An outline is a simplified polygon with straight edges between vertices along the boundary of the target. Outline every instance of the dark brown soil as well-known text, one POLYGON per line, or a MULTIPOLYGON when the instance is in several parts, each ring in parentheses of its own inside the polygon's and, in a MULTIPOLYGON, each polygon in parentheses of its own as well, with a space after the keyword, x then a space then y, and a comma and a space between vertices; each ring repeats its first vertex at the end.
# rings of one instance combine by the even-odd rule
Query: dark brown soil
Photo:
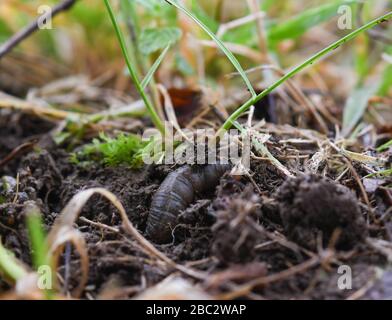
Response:
POLYGON ((312 175, 304 175, 297 178, 289 179, 279 188, 277 195, 280 213, 288 238, 305 247, 312 249, 316 249, 318 244, 318 239, 321 238, 323 247, 328 246, 335 231, 340 232, 336 241, 336 246, 340 249, 348 250, 361 243, 363 243, 367 236, 367 229, 356 197, 349 189, 320 176, 312 175))
MULTIPOLYGON (((357 195, 345 187, 320 176, 305 174, 294 179, 287 179, 270 164, 263 162, 252 165, 254 182, 258 188, 246 177, 237 178, 225 176, 214 193, 201 197, 181 215, 181 223, 175 230, 173 243, 155 246, 178 263, 198 262, 197 268, 207 271, 212 275, 227 272, 226 279, 234 279, 238 283, 250 281, 252 277, 275 274, 306 262, 321 249, 331 244, 336 253, 336 258, 325 264, 319 264, 261 287, 256 287, 250 297, 278 299, 323 299, 346 298, 366 286, 377 270, 386 268, 386 259, 367 245, 366 238, 370 231, 363 217, 364 210, 357 195), (353 273, 352 290, 340 290, 337 285, 338 276, 337 270, 340 264, 350 265, 353 273), (240 273, 241 268, 249 271, 247 276, 240 273)), ((79 191, 93 187, 104 187, 114 193, 123 204, 131 221, 144 234, 151 198, 164 178, 174 169, 166 166, 146 166, 138 170, 123 167, 111 168, 98 165, 84 167, 71 164, 67 151, 55 145, 47 133, 54 126, 49 122, 16 113, 0 115, 0 159, 27 140, 34 138, 40 140, 35 148, 17 156, 0 170, 0 176, 7 176, 7 191, 0 183, 0 233, 3 244, 26 263, 32 263, 23 213, 24 203, 28 200, 34 201, 43 212, 45 227, 49 230, 58 214, 70 199, 79 191), (15 178, 19 172, 19 186, 17 191, 15 178)), ((76 225, 86 238, 90 259, 90 270, 88 284, 83 296, 96 298, 106 288, 114 283, 119 287, 130 287, 135 289, 123 297, 130 297, 159 282, 171 272, 151 262, 124 233, 118 234, 79 220, 76 225)), ((90 220, 113 226, 120 226, 121 222, 115 208, 99 196, 94 196, 83 210, 82 215, 90 220)), ((383 297, 390 294, 390 276, 385 275, 385 279, 370 288, 365 298, 383 297)), ((59 271, 62 275, 68 267, 72 273, 67 285, 69 289, 77 284, 79 263, 76 255, 72 253, 70 267, 64 262, 59 271)), ((221 293, 228 289, 224 282, 216 284, 212 288, 206 278, 205 288, 213 293, 221 293)), ((384 237, 386 232, 372 231, 373 236, 384 237)), ((4 283, 0 283, 0 293, 8 287, 4 283)))
MULTIPOLYGON (((54 124, 48 121, 42 120, 41 118, 21 113, 16 113, 6 110, 0 110, 0 159, 2 159, 6 156, 13 150, 24 143, 36 140, 40 135, 47 132, 53 128, 54 124)), ((9 172, 15 173, 19 163, 20 157, 18 157, 11 163, 0 168, 0 175, 9 172)))
POLYGON ((228 191, 232 189, 225 184, 218 194, 217 198, 214 202, 214 208, 216 211, 217 219, 212 228, 214 236, 212 248, 212 253, 223 263, 236 263, 247 262, 255 260, 256 255, 256 251, 255 247, 263 240, 259 230, 254 226, 258 226, 258 213, 260 212, 259 203, 260 199, 251 188, 247 187, 243 192, 233 195, 228 191))

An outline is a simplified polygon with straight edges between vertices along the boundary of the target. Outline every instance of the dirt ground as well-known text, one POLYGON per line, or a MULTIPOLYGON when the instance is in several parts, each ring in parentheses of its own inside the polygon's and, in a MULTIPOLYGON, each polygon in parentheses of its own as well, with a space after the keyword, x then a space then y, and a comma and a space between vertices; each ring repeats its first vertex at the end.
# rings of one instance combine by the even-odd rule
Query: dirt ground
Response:
MULTIPOLYGON (((252 290, 233 297, 251 299, 300 299, 391 298, 391 271, 385 270, 388 258, 367 239, 389 240, 392 233, 392 219, 384 216, 390 206, 390 195, 377 191, 368 193, 370 201, 378 206, 372 213, 383 223, 376 224, 369 216, 368 208, 361 198, 361 193, 352 175, 337 183, 328 178, 302 171, 294 178, 288 178, 267 162, 252 163, 252 180, 245 176, 238 179, 226 173, 213 193, 199 195, 195 202, 180 216, 172 244, 155 244, 156 248, 178 263, 190 265, 199 270, 208 272, 212 277, 203 281, 183 276, 212 296, 221 297, 253 279, 262 277, 265 281, 253 286, 252 290), (352 290, 341 290, 338 286, 340 265, 349 265, 353 274, 352 290)), ((32 200, 43 212, 46 230, 50 229, 57 215, 77 192, 93 187, 103 187, 114 193, 124 206, 129 218, 139 231, 144 234, 152 197, 162 181, 174 168, 166 166, 145 166, 137 170, 124 167, 109 168, 98 164, 87 168, 71 163, 66 146, 58 147, 49 134, 54 127, 53 123, 34 116, 8 111, 0 111, 0 159, 3 159, 19 146, 26 144, 10 161, 0 167, 0 176, 7 181, 8 189, 0 185, 0 232, 3 244, 27 264, 32 264, 23 213, 25 201, 32 200)), ((173 272, 153 262, 121 232, 117 233, 89 222, 97 222, 109 226, 119 227, 121 222, 115 208, 100 196, 93 196, 83 210, 81 216, 87 218, 77 220, 77 227, 86 240, 90 262, 88 283, 81 298, 117 297, 129 299, 158 283, 173 272)), ((79 256, 71 249, 69 258, 65 254, 58 272, 63 280, 66 293, 77 285, 80 274, 79 256)), ((8 289, 7 284, 0 282, 0 294, 8 289)))

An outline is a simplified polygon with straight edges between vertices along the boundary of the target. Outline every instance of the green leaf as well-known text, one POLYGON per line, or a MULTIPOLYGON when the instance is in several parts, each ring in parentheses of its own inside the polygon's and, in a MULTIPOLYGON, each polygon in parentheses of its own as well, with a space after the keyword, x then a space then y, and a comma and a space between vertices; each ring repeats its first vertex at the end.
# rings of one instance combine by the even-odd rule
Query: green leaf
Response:
POLYGON ((142 33, 140 39, 140 50, 142 53, 147 55, 174 44, 180 39, 182 35, 182 31, 180 29, 172 27, 168 27, 164 28, 153 28, 145 29, 142 33))
POLYGON ((375 95, 379 87, 379 81, 370 85, 356 88, 347 99, 346 104, 344 108, 343 121, 343 134, 345 135, 349 134, 354 127, 362 117, 367 108, 369 99, 374 95, 375 95))
POLYGON ((287 39, 292 39, 296 38, 300 36, 310 29, 310 28, 330 19, 331 18, 337 15, 338 7, 344 3, 351 4, 356 1, 342 1, 340 0, 303 11, 303 12, 291 18, 286 21, 280 22, 270 27, 268 31, 268 38, 271 43, 275 43, 282 40, 287 39))
POLYGON ((133 60, 131 60, 127 47, 124 35, 120 27, 112 7, 109 0, 104 0, 105 5, 109 14, 110 19, 112 22, 114 28, 127 66, 132 79, 134 83, 137 90, 141 96, 150 115, 152 121, 157 128, 162 132, 164 132, 164 127, 162 121, 153 106, 149 98, 143 89, 139 80, 136 69, 136 66, 133 60))

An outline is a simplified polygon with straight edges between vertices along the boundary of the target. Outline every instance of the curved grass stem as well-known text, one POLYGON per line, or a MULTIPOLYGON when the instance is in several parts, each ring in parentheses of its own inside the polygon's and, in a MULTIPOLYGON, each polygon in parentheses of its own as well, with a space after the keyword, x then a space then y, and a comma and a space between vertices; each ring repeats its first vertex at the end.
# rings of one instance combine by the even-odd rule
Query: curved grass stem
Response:
POLYGON ((219 130, 218 135, 220 135, 232 127, 237 119, 253 105, 255 104, 278 87, 287 80, 291 78, 307 67, 319 60, 327 54, 336 49, 341 45, 350 40, 354 38, 361 33, 381 23, 389 20, 392 16, 392 11, 373 20, 338 40, 309 58, 301 64, 294 68, 258 95, 250 99, 244 104, 234 112, 232 113, 219 130))

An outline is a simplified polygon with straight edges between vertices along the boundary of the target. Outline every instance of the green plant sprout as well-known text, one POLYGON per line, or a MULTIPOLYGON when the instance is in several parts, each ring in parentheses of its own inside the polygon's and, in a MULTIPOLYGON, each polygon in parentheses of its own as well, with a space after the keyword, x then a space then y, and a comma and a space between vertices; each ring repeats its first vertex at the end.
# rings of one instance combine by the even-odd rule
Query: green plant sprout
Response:
MULTIPOLYGON (((31 203, 26 206, 25 212, 26 218, 26 222, 30 243, 31 248, 33 265, 35 270, 39 271, 42 266, 49 266, 51 269, 53 265, 51 260, 51 256, 49 253, 49 248, 46 233, 44 229, 43 230, 42 216, 41 212, 35 204, 31 203)), ((46 289, 45 294, 47 299, 51 299, 53 295, 52 289, 46 289)))
MULTIPOLYGON (((34 269, 38 271, 41 266, 52 266, 47 240, 46 234, 42 226, 42 220, 40 210, 32 203, 27 205, 25 210, 26 222, 30 244, 34 269)), ((0 274, 4 274, 5 278, 14 283, 15 283, 27 276, 29 271, 27 269, 19 260, 14 257, 13 253, 5 248, 0 242, 0 274)), ((45 295, 47 299, 51 299, 53 296, 52 290, 45 290, 45 295)))
POLYGON ((155 62, 154 63, 149 70, 147 74, 143 80, 141 84, 142 88, 145 89, 149 85, 152 80, 154 75, 170 48, 170 45, 168 45, 162 52, 155 62))
POLYGON ((46 234, 42 226, 42 221, 41 214, 38 208, 34 205, 29 205, 27 210, 25 210, 26 217, 26 221, 29 237, 31 247, 33 264, 34 268, 38 270, 42 266, 51 264, 49 260, 48 255, 49 250, 46 238, 46 234))

